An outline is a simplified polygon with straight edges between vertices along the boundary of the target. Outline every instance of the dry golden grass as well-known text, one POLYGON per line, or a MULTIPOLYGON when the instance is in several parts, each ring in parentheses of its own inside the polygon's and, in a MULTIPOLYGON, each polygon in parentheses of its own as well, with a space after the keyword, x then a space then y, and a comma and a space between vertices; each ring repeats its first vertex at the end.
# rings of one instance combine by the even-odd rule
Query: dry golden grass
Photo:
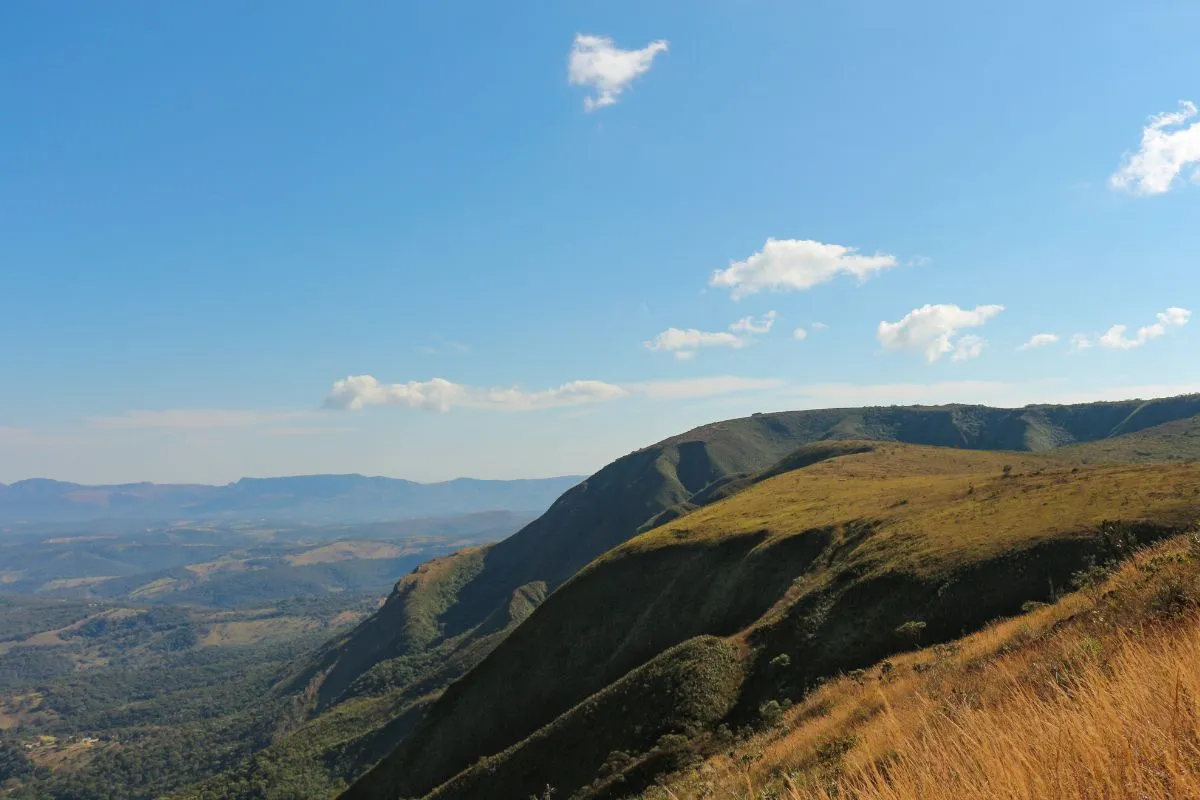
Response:
POLYGON ((56 591, 62 589, 83 587, 98 584, 110 580, 118 576, 93 576, 91 577, 85 577, 65 579, 55 579, 46 582, 39 587, 39 591, 56 591))
MULTIPOLYGON (((1030 685, 1000 666, 993 669, 1002 695, 997 703, 979 708, 922 698, 899 715, 886 706, 881 721, 890 734, 866 745, 850 772, 807 796, 897 800, 948 798, 1135 798, 1159 800, 1200 796, 1200 620, 1167 635, 1121 636, 1106 644, 1116 652, 1081 665, 1064 685, 1030 685)), ((796 787, 793 796, 804 797, 796 787)))
POLYGON ((354 559, 387 559, 399 557, 406 552, 403 547, 387 542, 365 541, 345 541, 331 543, 297 554, 287 556, 283 559, 291 566, 302 566, 336 562, 354 559))
POLYGON ((872 564, 916 572, 936 572, 1066 535, 1086 533, 1108 520, 1192 521, 1200 504, 1200 465, 1075 465, 1052 456, 960 450, 888 444, 866 453, 840 457, 776 476, 738 494, 634 538, 600 560, 687 542, 701 542, 766 531, 765 547, 775 540, 815 529, 866 519, 877 523, 877 531, 857 557, 872 564))
POLYGON ((1200 797, 1200 552, 1183 537, 1141 552, 1105 585, 994 625, 957 642, 898 656, 868 672, 831 681, 812 693, 790 713, 783 726, 733 744, 697 769, 675 776, 645 797, 684 800, 700 798, 819 800, 1019 800, 1094 798, 1164 800, 1200 797))
POLYGON ((200 644, 207 647, 255 644, 270 641, 294 637, 322 626, 316 620, 299 617, 283 616, 261 619, 215 623, 200 640, 200 644))

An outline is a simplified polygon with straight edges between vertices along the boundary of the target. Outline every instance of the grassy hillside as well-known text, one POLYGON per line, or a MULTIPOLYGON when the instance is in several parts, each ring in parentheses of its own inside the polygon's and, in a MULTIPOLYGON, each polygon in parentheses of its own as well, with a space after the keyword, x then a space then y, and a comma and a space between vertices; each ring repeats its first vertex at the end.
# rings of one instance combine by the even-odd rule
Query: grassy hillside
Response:
POLYGON ((1092 558, 1121 552, 1133 541, 1168 535, 1200 519, 1200 465, 1076 465, 1059 457, 887 445, 825 448, 822 461, 803 451, 794 460, 809 465, 758 481, 738 493, 634 538, 600 557, 560 588, 478 666, 445 692, 405 744, 346 795, 351 798, 421 796, 439 787, 437 797, 527 796, 542 791, 525 764, 538 763, 537 779, 567 793, 598 788, 618 774, 628 787, 654 773, 645 761, 665 758, 671 747, 645 749, 646 737, 691 735, 645 706, 602 703, 604 689, 675 646, 699 636, 723 636, 742 658, 737 698, 723 719, 734 727, 755 719, 763 702, 796 696, 821 677, 866 665, 908 644, 900 630, 913 630, 929 641, 946 640, 1033 600, 1044 600, 1092 558), (554 729, 571 730, 573 707, 592 702, 589 749, 566 747, 554 729), (457 774, 493 753, 484 781, 457 774), (603 756, 619 751, 629 758, 618 770, 603 756))
MULTIPOLYGON (((1036 453, 1115 436, 1128 436, 1200 413, 1200 395, 1163 400, 1004 409, 969 406, 868 408, 763 414, 704 426, 624 456, 567 492, 539 519, 497 545, 469 549, 428 564, 401 580, 379 613, 346 636, 329 643, 280 686, 280 692, 295 699, 313 720, 206 790, 208 797, 257 796, 257 788, 296 774, 327 777, 321 788, 300 796, 327 797, 408 736, 446 685, 466 674, 506 639, 542 600, 587 563, 633 537, 738 492, 766 477, 766 471, 793 469, 822 454, 813 449, 781 463, 801 445, 820 442, 900 441, 960 448, 1002 448, 1036 453)), ((728 613, 736 622, 760 612, 755 599, 744 599, 728 613)), ((491 740, 475 756, 491 754, 513 742, 491 740)), ((546 722, 542 709, 534 709, 535 720, 546 722)), ((576 627, 595 624, 590 620, 575 620, 576 627)), ((803 553, 809 544, 789 544, 803 553)), ((620 662, 627 671, 636 661, 620 662)))
POLYGON ((1200 616, 1200 532, 1135 553, 1116 574, 1081 580, 1084 590, 992 625, 960 640, 897 655, 870 668, 826 682, 789 710, 779 709, 756 730, 695 742, 696 763, 665 777, 642 800, 696 800, 703 798, 810 800, 851 797, 862 800, 981 800, 993 798, 1134 797, 1161 800, 1194 796, 1200 781, 1200 616))
POLYGON ((705 426, 625 456, 568 491, 541 517, 511 537, 483 550, 452 557, 438 567, 447 580, 399 587, 381 612, 379 624, 364 629, 362 640, 352 637, 326 653, 307 675, 325 674, 328 685, 319 688, 322 706, 334 701, 362 672, 364 666, 382 658, 402 657, 466 637, 474 637, 487 620, 504 609, 521 586, 543 582, 550 591, 594 558, 646 528, 690 510, 698 502, 704 502, 726 482, 766 469, 804 443, 833 439, 869 439, 955 447, 1039 451, 1131 432, 1200 413, 1200 395, 1161 400, 1064 406, 1035 406, 1013 410, 971 406, 845 409, 764 414, 705 426), (411 637, 413 624, 436 635, 411 637))
POLYGON ((1172 421, 1136 432, 1079 445, 1063 448, 1061 452, 1065 455, 1093 462, 1118 461, 1124 462, 1181 461, 1200 458, 1200 415, 1172 421))

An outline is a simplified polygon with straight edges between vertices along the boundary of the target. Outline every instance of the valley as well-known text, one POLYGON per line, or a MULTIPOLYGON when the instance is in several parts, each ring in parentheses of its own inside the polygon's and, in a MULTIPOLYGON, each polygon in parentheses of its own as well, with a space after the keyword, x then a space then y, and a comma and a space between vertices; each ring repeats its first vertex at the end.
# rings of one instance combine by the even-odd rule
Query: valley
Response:
MULTIPOLYGON (((493 509, 441 516, 362 522, 313 524, 238 518, 207 521, 162 521, 114 518, 82 522, 9 522, 0 529, 0 770, 0 793, 17 797, 154 797, 233 766, 293 724, 292 700, 275 692, 275 685, 310 651, 374 613, 397 578, 432 558, 504 537, 531 519, 536 511, 493 509)), ((343 517, 356 518, 353 498, 342 497, 343 517)), ((519 503, 534 502, 522 486, 519 503)))
MULTIPOLYGON (((950 643, 1035 608, 1075 609, 1084 575, 1093 586, 1146 547, 1172 547, 1200 521, 1200 396, 1005 410, 974 406, 900 407, 763 414, 707 425, 629 454, 580 482, 506 539, 494 534, 509 517, 475 514, 422 523, 308 526, 188 522, 125 535, 19 533, 4 545, 27 560, 11 562, 9 584, 29 593, 10 599, 0 665, 4 665, 3 738, 15 764, 8 791, 15 797, 92 797, 98 782, 124 787, 113 797, 242 798, 517 798, 554 796, 618 800, 670 785, 685 793, 704 783, 691 772, 772 737, 802 736, 799 713, 833 682, 904 662, 906 652, 950 643), (83 564, 121 565, 142 547, 156 569, 108 577, 81 570, 83 564)), ((790 791, 779 776, 804 772, 804 753, 762 775, 758 756, 740 757, 755 780, 790 791)))

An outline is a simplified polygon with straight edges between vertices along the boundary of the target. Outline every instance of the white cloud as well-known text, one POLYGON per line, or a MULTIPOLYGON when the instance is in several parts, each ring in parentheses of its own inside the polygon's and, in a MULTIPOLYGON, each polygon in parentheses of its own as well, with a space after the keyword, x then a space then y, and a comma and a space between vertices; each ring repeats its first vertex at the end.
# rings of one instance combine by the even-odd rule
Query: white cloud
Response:
POLYGON ((1151 341, 1164 336, 1170 327, 1181 327, 1189 323, 1191 313, 1188 309, 1173 307, 1157 315, 1157 322, 1139 329, 1134 337, 1126 336, 1129 329, 1127 325, 1121 324, 1114 325, 1098 339, 1098 345, 1109 349, 1128 350, 1139 348, 1151 341))
POLYGON ((751 316, 744 317, 731 325, 730 330, 735 332, 757 334, 764 334, 769 333, 776 319, 776 312, 772 310, 767 312, 760 319, 756 320, 751 316))
POLYGON ((730 289, 734 300, 765 290, 778 291, 802 291, 832 280, 840 274, 848 274, 864 281, 876 272, 898 266, 896 256, 879 253, 869 256, 858 254, 855 248, 809 240, 786 240, 768 239, 762 249, 743 261, 732 262, 727 269, 715 271, 710 280, 710 286, 730 289))
POLYGON ((483 388, 471 387, 436 378, 429 381, 386 385, 368 374, 336 381, 325 402, 326 408, 359 411, 368 406, 385 405, 444 412, 457 408, 502 411, 529 411, 605 403, 633 396, 655 399, 699 398, 731 393, 779 388, 787 383, 781 379, 763 379, 722 376, 616 384, 593 380, 574 381, 553 389, 531 392, 516 388, 483 388))
POLYGON ((915 309, 898 322, 880 322, 878 329, 878 339, 885 348, 891 350, 914 350, 923 352, 929 363, 934 363, 947 353, 953 353, 953 360, 960 361, 976 357, 982 352, 984 341, 975 336, 958 337, 959 330, 981 327, 1005 309, 1003 305, 981 305, 972 310, 963 309, 955 305, 937 304, 915 309))
POLYGON ((632 81, 649 70, 655 57, 668 50, 669 44, 666 40, 657 40, 638 50, 621 50, 610 37, 582 34, 576 34, 570 56, 568 67, 569 82, 573 85, 587 86, 595 90, 595 95, 587 97, 584 102, 585 110, 589 111, 614 104, 632 81))
POLYGON ((772 309, 756 320, 753 316, 743 317, 729 326, 729 332, 708 332, 692 329, 669 328, 643 344, 649 350, 671 352, 679 360, 692 360, 700 348, 721 347, 740 349, 752 343, 752 335, 769 333, 773 326, 777 315, 772 309))
POLYGON ((951 361, 959 362, 977 358, 981 355, 986 344, 985 340, 978 336, 972 335, 961 336, 955 343, 951 361))
POLYGON ((826 330, 830 327, 826 323, 818 321, 812 323, 810 327, 814 330, 819 331, 826 330))
POLYGON ((1056 343, 1061 339, 1057 334, 1049 333, 1040 333, 1034 335, 1025 343, 1018 348, 1019 352, 1048 346, 1056 343))
POLYGON ((1158 320, 1164 325, 1177 326, 1185 326, 1190 320, 1191 314, 1190 310, 1177 307, 1172 307, 1157 315, 1158 320))
POLYGON ((800 341, 804 340, 808 337, 808 333, 803 327, 799 327, 793 330, 793 339, 800 341))
POLYGON ((714 347, 726 347, 737 349, 744 347, 749 343, 748 339, 729 332, 706 332, 695 329, 680 329, 672 327, 660 333, 653 339, 643 343, 646 348, 655 351, 672 352, 678 360, 691 360, 699 348, 714 347))
POLYGON ((382 384, 371 375, 350 376, 335 382, 324 404, 328 408, 343 408, 357 411, 368 405, 397 405, 428 410, 448 411, 451 406, 460 402, 466 395, 466 387, 438 378, 422 382, 413 381, 401 384, 382 384))
POLYGON ((1197 115, 1197 106, 1192 102, 1180 101, 1180 111, 1159 114, 1151 118, 1143 130, 1141 146, 1137 152, 1127 155, 1121 167, 1109 178, 1111 188, 1131 191, 1143 195, 1155 195, 1167 192, 1185 169, 1191 169, 1190 178, 1193 182, 1200 181, 1200 122, 1185 123, 1197 115))
POLYGON ((1160 324, 1141 328, 1138 332, 1136 338, 1129 338, 1124 335, 1128 329, 1127 325, 1113 325, 1098 341, 1100 346, 1110 349, 1129 350, 1143 346, 1151 340, 1164 334, 1165 330, 1160 324))
POLYGON ((523 411, 606 402, 625 396, 627 391, 616 385, 594 380, 573 381, 553 389, 531 392, 516 388, 473 388, 438 378, 422 382, 415 381, 393 384, 382 384, 371 375, 359 375, 335 382, 325 402, 327 408, 357 411, 371 405, 393 405, 424 410, 448 411, 454 407, 511 411, 523 411))
POLYGON ((1092 348, 1094 344, 1092 340, 1089 336, 1082 334, 1074 334, 1071 339, 1071 351, 1076 352, 1092 348))

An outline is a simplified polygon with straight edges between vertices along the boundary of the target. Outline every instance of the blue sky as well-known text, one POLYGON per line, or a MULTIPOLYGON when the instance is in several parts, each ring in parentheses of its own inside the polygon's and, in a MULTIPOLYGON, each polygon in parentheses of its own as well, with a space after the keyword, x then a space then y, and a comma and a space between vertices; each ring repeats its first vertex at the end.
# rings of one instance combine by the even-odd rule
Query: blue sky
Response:
POLYGON ((0 482, 38 475, 82 481, 226 481, 245 475, 356 471, 425 480, 586 473, 631 450, 705 421, 763 410, 884 403, 1068 401, 1200 391, 1197 326, 1188 313, 1200 302, 1200 119, 1189 102, 1200 102, 1200 6, 1189 2, 775 2, 767 0, 682 0, 678 2, 448 3, 12 3, 0 15, 0 482))

